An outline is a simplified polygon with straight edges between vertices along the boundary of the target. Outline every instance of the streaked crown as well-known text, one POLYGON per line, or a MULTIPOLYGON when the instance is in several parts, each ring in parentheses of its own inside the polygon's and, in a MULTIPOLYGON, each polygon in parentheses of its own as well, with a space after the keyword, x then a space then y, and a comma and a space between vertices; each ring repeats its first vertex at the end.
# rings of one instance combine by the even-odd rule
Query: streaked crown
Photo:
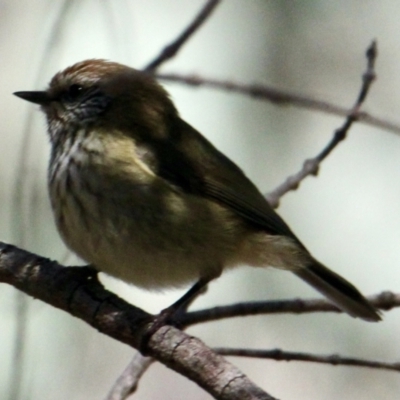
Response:
POLYGON ((47 90, 40 92, 17 92, 16 95, 27 100, 41 105, 41 109, 46 115, 48 123, 49 133, 53 143, 61 136, 95 125, 103 131, 113 132, 118 131, 131 136, 137 135, 142 137, 150 135, 162 137, 168 133, 164 130, 171 116, 178 114, 166 91, 156 82, 152 76, 124 65, 100 59, 92 59, 77 63, 56 74, 52 79, 47 90))

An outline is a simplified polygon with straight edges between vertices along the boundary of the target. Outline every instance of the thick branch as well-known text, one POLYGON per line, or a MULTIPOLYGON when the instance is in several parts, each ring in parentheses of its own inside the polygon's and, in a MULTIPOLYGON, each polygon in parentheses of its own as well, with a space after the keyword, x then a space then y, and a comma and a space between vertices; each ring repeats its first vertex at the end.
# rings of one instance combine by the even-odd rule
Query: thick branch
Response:
MULTIPOLYGON (((57 263, 7 244, 0 242, 0 282, 7 283, 30 295, 81 319, 102 333, 138 349, 151 321, 151 316, 142 310, 126 302, 104 288, 90 270, 83 268, 63 267, 57 263)), ((222 357, 216 354, 199 340, 171 326, 164 326, 153 334, 148 343, 148 351, 150 356, 195 382, 217 399, 226 400, 269 400, 274 399, 256 386, 240 371, 222 357)))
POLYGON ((195 18, 189 25, 172 43, 165 47, 157 57, 144 68, 144 71, 150 72, 156 70, 161 64, 170 59, 174 57, 185 43, 204 23, 212 13, 216 7, 220 2, 220 0, 208 0, 206 4, 195 18))

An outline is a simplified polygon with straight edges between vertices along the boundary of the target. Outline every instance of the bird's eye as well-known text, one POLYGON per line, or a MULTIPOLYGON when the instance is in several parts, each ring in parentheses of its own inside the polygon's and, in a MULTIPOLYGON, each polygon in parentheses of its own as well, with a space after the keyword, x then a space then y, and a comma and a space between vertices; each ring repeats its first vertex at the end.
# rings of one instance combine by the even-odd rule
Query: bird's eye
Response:
POLYGON ((73 101, 77 99, 83 92, 84 90, 82 86, 78 84, 73 84, 68 88, 67 95, 67 99, 71 101, 73 101))

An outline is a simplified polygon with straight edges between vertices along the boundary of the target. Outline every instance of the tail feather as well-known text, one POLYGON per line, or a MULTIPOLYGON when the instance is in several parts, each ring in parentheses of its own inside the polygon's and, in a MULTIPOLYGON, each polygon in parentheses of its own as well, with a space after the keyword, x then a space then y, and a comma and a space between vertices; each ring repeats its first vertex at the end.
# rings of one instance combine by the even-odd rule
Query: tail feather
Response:
POLYGON ((382 320, 377 311, 369 302, 358 290, 358 289, 349 282, 317 261, 314 263, 305 268, 294 271, 296 275, 312 286, 324 295, 342 310, 346 312, 353 317, 357 317, 367 321, 371 321, 376 322, 382 320))

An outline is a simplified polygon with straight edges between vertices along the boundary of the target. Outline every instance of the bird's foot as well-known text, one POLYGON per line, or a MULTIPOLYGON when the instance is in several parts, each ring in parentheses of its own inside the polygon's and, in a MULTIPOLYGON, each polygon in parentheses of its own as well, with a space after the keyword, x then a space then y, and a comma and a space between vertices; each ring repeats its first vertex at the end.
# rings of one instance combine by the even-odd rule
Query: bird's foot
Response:
POLYGON ((174 304, 169 307, 162 310, 159 314, 154 316, 148 327, 142 336, 141 342, 139 347, 139 351, 144 355, 149 355, 149 351, 148 344, 151 337, 162 327, 166 325, 169 325, 177 327, 179 324, 180 316, 187 311, 183 308, 176 308, 174 304))
POLYGON ((158 315, 154 317, 147 330, 143 335, 139 349, 143 355, 148 355, 148 343, 152 335, 164 325, 171 325, 177 327, 180 325, 181 316, 185 314, 190 305, 197 297, 205 291, 208 283, 212 278, 207 277, 201 279, 192 286, 185 294, 169 307, 162 310, 158 315))

